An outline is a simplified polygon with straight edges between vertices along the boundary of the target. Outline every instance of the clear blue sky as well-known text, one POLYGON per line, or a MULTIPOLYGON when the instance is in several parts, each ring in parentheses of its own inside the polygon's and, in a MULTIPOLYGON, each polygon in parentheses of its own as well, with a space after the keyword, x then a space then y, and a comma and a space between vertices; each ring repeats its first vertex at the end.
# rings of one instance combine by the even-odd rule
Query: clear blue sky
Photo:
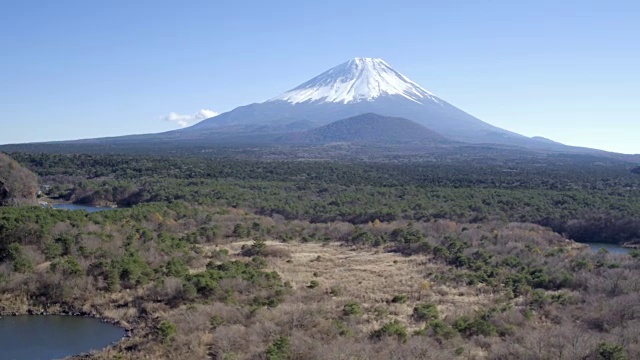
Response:
POLYGON ((180 127, 177 122, 165 121, 169 113, 192 115, 204 108, 221 113, 245 104, 267 100, 337 64, 357 56, 383 58, 395 68, 445 100, 487 122, 528 136, 541 135, 564 143, 640 154, 640 3, 633 1, 356 1, 335 0, 321 1, 67 1, 0 0, 0 144, 156 132, 180 127))

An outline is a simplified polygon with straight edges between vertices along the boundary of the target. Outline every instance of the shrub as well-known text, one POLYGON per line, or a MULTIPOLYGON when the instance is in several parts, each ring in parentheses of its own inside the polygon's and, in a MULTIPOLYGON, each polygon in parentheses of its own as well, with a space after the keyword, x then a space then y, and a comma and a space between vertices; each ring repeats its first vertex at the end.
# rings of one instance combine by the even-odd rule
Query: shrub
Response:
POLYGON ((210 321, 211 328, 215 330, 216 329, 220 326, 224 324, 224 320, 221 316, 217 315, 213 315, 210 321))
POLYGON ((13 262, 14 271, 19 272, 26 272, 32 270, 33 266, 32 262, 29 258, 25 253, 21 245, 17 243, 12 243, 7 247, 9 257, 13 262))
POLYGON ((575 259, 571 261, 571 267, 572 267, 574 271, 578 271, 583 270, 589 271, 593 270, 593 264, 587 259, 575 259))
POLYGON ((122 258, 112 261, 112 266, 116 267, 119 271, 120 281, 126 283, 130 286, 144 284, 148 282, 153 273, 151 269, 139 252, 135 251, 129 251, 122 258))
POLYGON ((467 316, 462 316, 456 320, 453 326, 458 332, 467 336, 474 336, 478 335, 487 336, 495 336, 497 333, 497 328, 493 324, 489 322, 485 314, 481 314, 472 319, 467 316))
POLYGON ((165 267, 165 275, 170 276, 181 278, 187 275, 189 271, 187 264, 183 260, 176 258, 171 258, 165 267))
POLYGON ((456 334, 455 330, 450 326, 444 322, 440 320, 434 320, 431 324, 431 328, 433 332, 434 335, 445 339, 449 339, 453 338, 456 334))
POLYGON ((349 238, 349 242, 353 244, 358 244, 367 245, 372 244, 375 240, 374 236, 372 234, 367 231, 357 228, 355 233, 349 238))
POLYGON ((527 308, 523 310, 523 316, 524 316, 526 320, 532 320, 534 317, 534 313, 531 309, 527 308))
POLYGON ((165 320, 160 323, 158 327, 158 334, 161 341, 166 342, 171 340, 175 335, 177 330, 176 331, 176 326, 172 323, 168 321, 165 320))
POLYGON ((413 312, 413 316, 416 320, 421 321, 426 321, 428 322, 439 318, 439 313, 435 304, 429 303, 424 303, 414 307, 413 312))
POLYGON ((234 227, 232 234, 234 237, 241 238, 246 238, 250 236, 251 234, 251 229, 247 227, 243 224, 241 223, 237 223, 234 227))
POLYGON ((335 320, 334 323, 337 329, 339 335, 345 337, 351 337, 353 334, 352 330, 349 327, 345 322, 339 320, 335 320))
POLYGON ((596 358, 599 360, 627 360, 628 357, 622 345, 616 344, 610 344, 606 342, 601 342, 598 346, 597 350, 597 354, 596 358))
POLYGON ((272 343, 267 347, 266 354, 268 360, 283 360, 289 358, 290 348, 290 344, 288 336, 280 336, 275 339, 273 343, 272 343))
POLYGON ((256 239, 250 247, 244 247, 242 250, 242 255, 250 257, 253 256, 262 256, 265 251, 267 247, 266 242, 262 240, 256 239))
POLYGON ((392 298, 391 302, 394 303, 404 304, 405 303, 408 301, 408 296, 403 294, 399 295, 397 295, 392 298))
POLYGON ((384 337, 396 337, 398 341, 403 342, 403 343, 407 341, 408 335, 406 327, 400 322, 396 319, 383 325, 380 329, 373 331, 370 336, 374 339, 380 340, 384 337))
POLYGON ((62 246, 60 243, 53 241, 47 241, 44 243, 44 247, 43 251, 46 259, 49 260, 53 260, 61 256, 62 256, 63 250, 62 246))
POLYGON ((528 306, 531 308, 536 309, 540 309, 544 307, 549 302, 549 298, 548 298, 543 290, 537 289, 533 291, 529 297, 528 302, 528 306))
POLYGON ((218 261, 223 261, 227 260, 229 253, 228 249, 220 249, 212 251, 211 255, 211 259, 218 261))
POLYGON ((329 292, 330 295, 336 297, 341 296, 343 292, 341 288, 339 287, 332 287, 329 292))
POLYGON ((358 316, 362 315, 363 312, 361 307, 360 304, 354 302, 350 302, 350 303, 345 304, 343 308, 343 312, 344 316, 358 316))
POLYGON ((396 242, 404 244, 412 244, 419 243, 424 240, 424 236, 419 230, 415 229, 411 226, 406 227, 408 228, 398 228, 392 231, 390 235, 390 239, 392 242, 396 242))
POLYGON ((120 276, 119 271, 117 267, 111 266, 106 270, 106 282, 108 291, 112 292, 117 291, 120 285, 120 276))
POLYGON ((83 274, 84 272, 81 266, 78 262, 74 257, 67 257, 66 259, 53 262, 51 266, 53 271, 58 271, 67 276, 78 276, 83 274))
POLYGON ((263 269, 267 267, 267 262, 265 258, 261 256, 254 256, 251 260, 251 264, 257 269, 263 269))
POLYGON ((317 280, 311 280, 309 286, 308 284, 307 288, 312 289, 319 287, 320 284, 319 283, 317 280))

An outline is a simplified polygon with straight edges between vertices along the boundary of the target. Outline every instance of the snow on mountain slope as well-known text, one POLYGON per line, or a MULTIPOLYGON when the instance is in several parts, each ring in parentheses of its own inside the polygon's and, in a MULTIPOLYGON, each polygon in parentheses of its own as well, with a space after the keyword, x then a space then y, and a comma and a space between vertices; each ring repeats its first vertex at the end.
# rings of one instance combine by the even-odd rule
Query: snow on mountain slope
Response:
POLYGON ((437 97, 389 66, 384 60, 370 58, 355 58, 330 69, 297 87, 277 97, 262 103, 256 103, 242 106, 179 131, 177 136, 202 137, 209 133, 237 132, 255 132, 261 129, 290 128, 290 124, 299 121, 320 126, 339 120, 367 113, 373 113, 389 117, 402 118, 413 121, 447 138, 458 141, 473 143, 487 143, 533 147, 553 147, 558 145, 546 144, 486 123, 437 97))
POLYGON ((441 103, 438 98, 389 66, 384 60, 372 58, 354 58, 329 70, 293 89, 269 101, 283 100, 294 104, 308 102, 330 102, 347 104, 363 101, 370 101, 384 95, 399 95, 420 104, 427 102, 441 103))

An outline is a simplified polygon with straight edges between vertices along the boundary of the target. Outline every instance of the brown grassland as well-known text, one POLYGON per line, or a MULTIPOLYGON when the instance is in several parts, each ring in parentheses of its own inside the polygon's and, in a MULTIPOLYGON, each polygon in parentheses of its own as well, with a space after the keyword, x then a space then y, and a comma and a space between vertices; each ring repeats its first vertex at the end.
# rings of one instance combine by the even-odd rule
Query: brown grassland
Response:
POLYGON ((338 222, 319 224, 260 216, 235 209, 176 204, 144 206, 89 215, 70 214, 41 209, 30 210, 56 219, 20 225, 7 226, 18 245, 8 246, 8 257, 0 266, 0 313, 77 313, 116 322, 130 330, 132 335, 111 347, 84 357, 98 359, 576 359, 624 359, 640 357, 640 265, 636 256, 595 253, 538 225, 511 223, 461 224, 450 221, 372 223, 361 226, 338 222))

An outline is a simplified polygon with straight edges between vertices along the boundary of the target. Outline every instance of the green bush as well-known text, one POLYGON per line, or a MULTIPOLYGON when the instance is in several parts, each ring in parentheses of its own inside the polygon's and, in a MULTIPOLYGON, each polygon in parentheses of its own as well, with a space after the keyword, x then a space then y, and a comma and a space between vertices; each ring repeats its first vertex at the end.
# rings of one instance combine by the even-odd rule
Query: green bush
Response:
POLYGON ((450 339, 454 337, 455 337, 456 333, 454 329, 450 326, 441 320, 435 320, 431 322, 431 328, 435 336, 440 337, 446 339, 450 339))
POLYGON ((51 269, 54 271, 58 271, 67 276, 78 276, 83 274, 84 272, 81 266, 75 258, 70 256, 63 260, 58 260, 54 261, 51 265, 51 269))
POLYGON ((180 278, 184 277, 189 273, 189 269, 186 263, 182 259, 176 258, 171 258, 165 266, 165 270, 164 272, 166 276, 171 276, 180 278))
POLYGON ((413 312, 413 316, 416 320, 421 321, 426 321, 428 322, 439 318, 439 313, 435 304, 429 303, 424 303, 414 307, 413 312))
POLYGON ((475 317, 471 318, 467 316, 462 316, 455 321, 453 327, 460 333, 466 336, 475 336, 479 335, 486 336, 494 336, 498 334, 497 328, 493 324, 488 321, 486 314, 480 314, 475 317))
POLYGON ((405 343, 408 339, 408 335, 406 327, 400 322, 396 319, 383 325, 380 329, 374 331, 369 335, 374 339, 379 340, 385 337, 396 337, 398 341, 405 343))
POLYGON ((23 273, 33 270, 33 265, 31 259, 25 254, 23 249, 21 245, 17 243, 13 243, 8 246, 8 257, 13 263, 13 267, 14 271, 23 273))
POLYGON ((350 337, 354 334, 353 333, 351 329, 346 323, 340 320, 335 320, 334 323, 337 329, 339 335, 345 337, 350 337))
POLYGON ((234 227, 232 234, 234 237, 241 238, 246 238, 250 236, 251 234, 251 229, 243 224, 241 223, 237 223, 234 227))
POLYGON ((601 342, 598 346, 596 354, 596 358, 599 360, 627 360, 629 359, 622 345, 616 344, 612 344, 605 342, 601 342))
POLYGON ((140 253, 136 251, 130 250, 122 258, 112 261, 112 266, 118 269, 120 282, 126 284, 131 287, 147 283, 151 279, 153 272, 140 253))
POLYGON ((230 252, 226 249, 218 249, 220 250, 216 250, 212 251, 211 255, 211 259, 219 261, 223 261, 227 260, 229 253, 230 252))
POLYGON ((264 240, 256 239, 251 246, 247 247, 243 247, 242 251, 242 255, 250 257, 253 256, 262 256, 267 246, 265 241, 264 240))
POLYGON ((361 307, 360 304, 354 302, 350 302, 350 303, 345 304, 343 308, 343 312, 344 316, 358 316, 362 315, 363 312, 361 307))
POLYGON ((405 304, 408 300, 408 296, 403 294, 399 295, 397 295, 392 298, 391 301, 393 303, 405 304))
POLYGON ((110 266, 106 271, 106 275, 105 276, 106 278, 107 290, 111 292, 114 292, 118 290, 120 286, 120 276, 118 268, 114 266, 110 266))
POLYGON ((331 296, 337 297, 341 295, 342 295, 343 291, 340 287, 332 287, 329 292, 331 296))
POLYGON ((53 241, 46 241, 44 244, 43 254, 44 253, 46 259, 50 261, 62 256, 63 250, 62 246, 60 243, 53 241))
POLYGON ((289 338, 283 335, 277 338, 267 347, 266 354, 268 360, 283 360, 289 358, 290 350, 290 345, 289 338))
POLYGON ((168 321, 164 320, 159 324, 158 329, 158 335, 161 341, 166 342, 171 340, 175 335, 177 331, 176 326, 172 323, 168 321))
POLYGON ((224 324, 224 319, 222 319, 222 317, 218 315, 213 315, 210 321, 211 328, 215 330, 217 328, 223 324, 224 324))
POLYGON ((533 291, 532 292, 528 298, 528 307, 529 307, 533 309, 541 309, 545 307, 550 301, 550 300, 546 295, 544 291, 540 289, 537 289, 533 291))

